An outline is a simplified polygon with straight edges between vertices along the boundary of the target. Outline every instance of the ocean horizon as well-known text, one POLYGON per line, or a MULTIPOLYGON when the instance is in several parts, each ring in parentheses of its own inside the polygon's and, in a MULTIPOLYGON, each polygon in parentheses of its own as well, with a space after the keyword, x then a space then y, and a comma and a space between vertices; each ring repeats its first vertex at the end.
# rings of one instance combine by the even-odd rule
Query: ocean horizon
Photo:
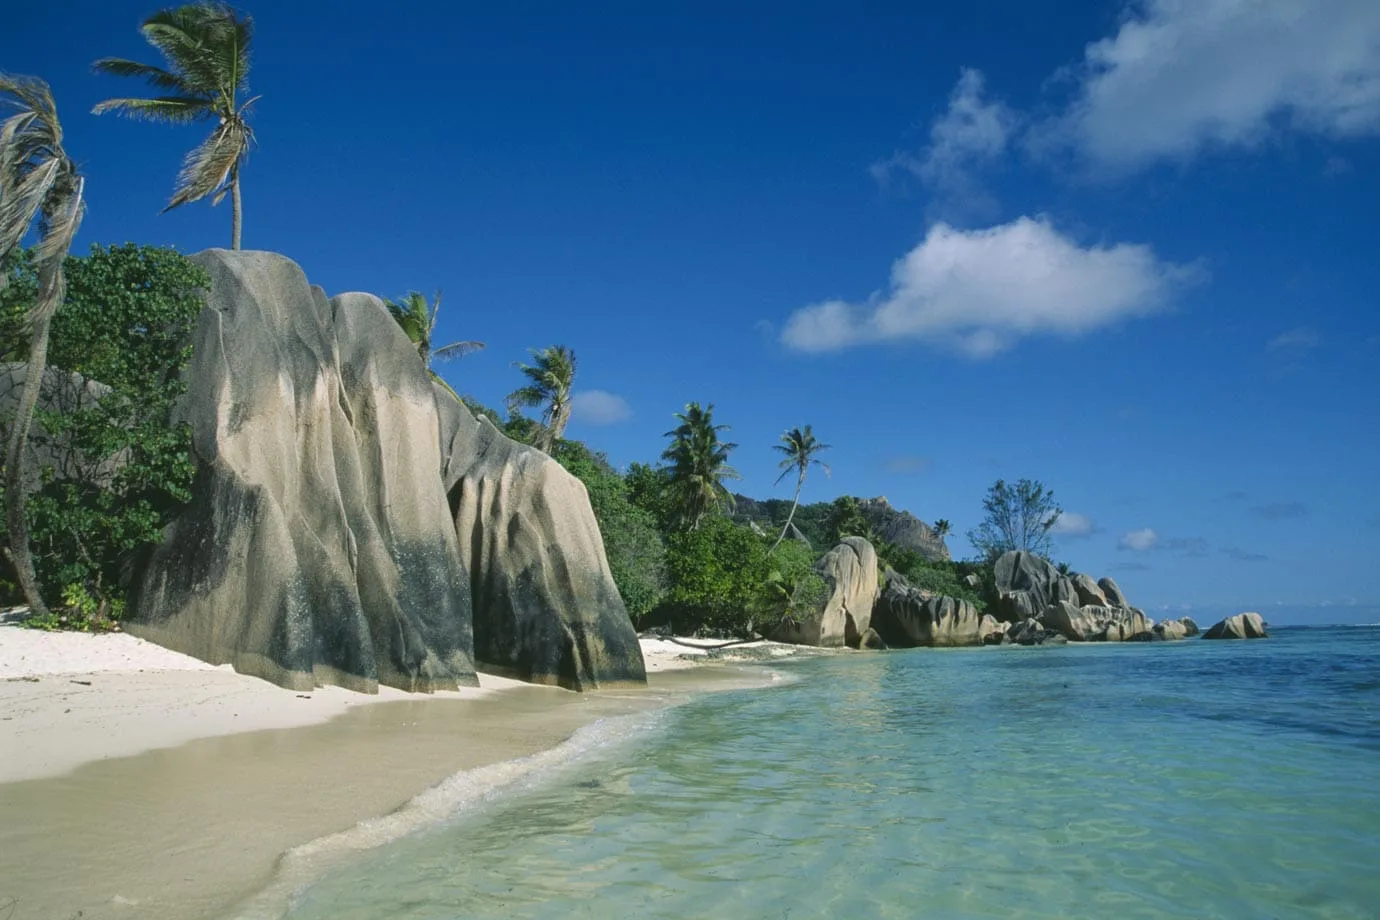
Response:
POLYGON ((1221 917, 1374 918, 1380 887, 1380 645, 1380 627, 1282 626, 1266 641, 1079 644, 1050 648, 984 648, 839 655, 772 666, 786 678, 769 689, 710 693, 657 713, 596 724, 570 750, 508 785, 464 798, 464 808, 415 832, 354 856, 294 894, 287 918, 665 917, 1221 917))

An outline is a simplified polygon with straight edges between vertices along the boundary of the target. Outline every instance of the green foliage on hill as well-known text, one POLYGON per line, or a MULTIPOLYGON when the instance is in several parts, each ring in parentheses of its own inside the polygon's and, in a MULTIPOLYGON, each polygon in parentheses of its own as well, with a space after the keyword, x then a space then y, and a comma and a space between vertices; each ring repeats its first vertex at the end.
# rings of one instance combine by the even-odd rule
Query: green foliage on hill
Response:
MULTIPOLYGON (((26 503, 35 565, 47 601, 54 606, 53 625, 103 625, 117 618, 124 605, 121 572, 136 552, 158 541, 166 521, 188 500, 194 471, 189 426, 171 423, 172 407, 186 386, 179 374, 190 358, 192 333, 209 279, 204 271, 173 250, 131 245, 94 248, 89 256, 67 260, 68 296, 52 322, 49 367, 79 374, 110 388, 100 399, 63 412, 40 408, 35 416, 38 436, 56 451, 57 464, 41 472, 40 486, 26 503)), ((0 311, 6 317, 21 316, 34 285, 30 268, 23 260, 12 269, 0 311)), ((6 340, 9 361, 24 360, 22 341, 6 340)))

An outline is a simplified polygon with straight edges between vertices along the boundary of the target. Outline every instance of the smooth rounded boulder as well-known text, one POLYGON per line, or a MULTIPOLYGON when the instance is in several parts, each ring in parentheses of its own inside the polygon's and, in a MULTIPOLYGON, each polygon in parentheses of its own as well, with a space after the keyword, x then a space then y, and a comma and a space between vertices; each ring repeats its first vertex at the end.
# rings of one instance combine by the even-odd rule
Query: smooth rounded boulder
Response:
POLYGON ((477 418, 443 387, 435 386, 434 399, 440 419, 441 480, 471 585, 475 658, 489 670, 527 681, 578 690, 645 685, 646 673, 637 636, 610 571, 601 535, 583 483, 545 453, 507 438, 486 418, 477 418))
POLYGON ((1202 638, 1215 640, 1226 639, 1248 639, 1269 638, 1263 618, 1257 612, 1244 612, 1223 619, 1204 633, 1202 638))
POLYGON ((328 683, 371 693, 381 684, 421 692, 475 685, 469 586, 438 472, 441 461, 432 384, 414 348, 376 297, 356 294, 328 300, 293 261, 271 252, 210 250, 192 258, 210 274, 211 284, 199 322, 179 416, 190 425, 197 472, 191 500, 137 570, 126 629, 163 646, 298 690, 328 683))
POLYGON ((971 602, 940 595, 931 595, 919 589, 892 582, 881 594, 873 610, 872 625, 890 647, 952 647, 983 645, 982 619, 971 602))
POLYGON ((820 559, 815 568, 829 587, 826 599, 818 611, 804 615, 794 622, 784 622, 771 631, 769 638, 779 642, 824 647, 858 647, 863 637, 872 626, 872 615, 878 592, 878 558, 872 543, 861 537, 846 537, 820 559))

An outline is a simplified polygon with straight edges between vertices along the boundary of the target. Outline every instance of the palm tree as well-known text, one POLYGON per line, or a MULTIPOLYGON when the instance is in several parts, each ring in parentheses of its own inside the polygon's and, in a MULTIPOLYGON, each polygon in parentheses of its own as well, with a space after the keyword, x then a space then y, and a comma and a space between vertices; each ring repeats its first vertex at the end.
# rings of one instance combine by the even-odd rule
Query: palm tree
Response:
POLYGON ((784 433, 773 448, 785 455, 778 465, 782 471, 776 482, 777 484, 794 470, 797 474, 796 486, 790 513, 781 533, 769 552, 774 552, 789 532, 808 470, 811 465, 818 465, 830 476, 830 467, 816 457, 819 453, 830 448, 830 445, 820 443, 814 436, 810 424, 802 428, 794 428, 784 433))
POLYGON ((433 349, 432 340, 443 295, 438 291, 430 306, 422 292, 410 291, 398 301, 386 301, 385 304, 390 313, 416 348, 419 355, 431 378, 459 401, 460 397, 449 384, 432 369, 433 360, 443 361, 460 358, 484 348, 486 343, 470 340, 453 342, 433 349))
POLYGON ((91 110, 96 114, 115 112, 134 118, 173 124, 213 121, 216 126, 206 140, 186 156, 167 210, 211 196, 213 206, 230 193, 232 200, 232 249, 240 250, 242 213, 240 170, 255 137, 246 117, 257 96, 240 103, 239 98, 248 92, 252 19, 219 2, 202 2, 156 12, 141 25, 142 36, 165 57, 167 69, 118 58, 102 58, 93 65, 96 72, 143 79, 163 94, 153 98, 113 98, 100 103, 91 110))
POLYGON ((571 414, 571 390, 576 370, 576 356, 573 350, 564 345, 556 345, 544 349, 531 351, 534 361, 533 365, 515 364, 530 382, 506 397, 510 411, 517 412, 520 408, 544 406, 541 419, 542 427, 537 435, 535 447, 549 453, 562 436, 571 414))
POLYGON ((939 519, 935 521, 933 529, 935 533, 941 540, 951 532, 951 523, 946 519, 939 519))
POLYGON ((722 482, 727 479, 737 480, 742 478, 727 462, 728 455, 738 445, 719 440, 719 433, 730 428, 726 425, 715 425, 712 417, 713 403, 703 407, 697 402, 687 404, 684 412, 675 414, 682 424, 665 434, 673 442, 661 455, 670 465, 669 490, 678 509, 681 526, 696 530, 704 516, 724 502, 732 506, 732 497, 722 482))
POLYGON ((9 546, 6 552, 32 613, 42 616, 48 612, 41 598, 29 546, 24 487, 27 440, 45 372, 51 319, 64 300, 66 288, 64 262, 84 212, 84 180, 62 146, 62 129, 51 92, 44 80, 0 74, 0 97, 19 111, 0 124, 0 261, 18 245, 37 218, 39 237, 33 256, 38 276, 37 300, 24 318, 30 337, 26 374, 5 452, 5 484, 9 546))

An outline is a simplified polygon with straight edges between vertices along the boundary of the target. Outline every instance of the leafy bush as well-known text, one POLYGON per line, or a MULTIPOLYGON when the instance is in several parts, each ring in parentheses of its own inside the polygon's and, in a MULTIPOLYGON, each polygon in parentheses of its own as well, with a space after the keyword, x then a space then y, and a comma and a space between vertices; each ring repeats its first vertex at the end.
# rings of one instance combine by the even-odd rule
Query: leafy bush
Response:
MULTIPOLYGON (((97 402, 66 411, 38 410, 34 435, 45 437, 59 453, 60 475, 51 467, 41 472, 40 486, 27 503, 35 566, 46 600, 65 611, 68 626, 84 627, 117 619, 123 608, 122 571, 138 550, 160 540, 162 528, 189 498, 194 471, 189 425, 171 422, 173 406, 186 387, 179 374, 191 356, 191 335, 209 279, 204 271, 173 250, 131 245, 93 248, 90 256, 67 260, 68 296, 52 322, 49 365, 110 387, 97 402)), ((25 264, 16 267, 17 292, 28 290, 25 264)), ((18 353, 11 360, 23 360, 23 344, 10 343, 18 353)))
POLYGON ((666 549, 655 516, 630 501, 628 485, 602 456, 592 453, 580 441, 557 441, 553 449, 554 458, 584 483, 600 530, 613 579, 635 624, 662 601, 667 586, 666 549))

